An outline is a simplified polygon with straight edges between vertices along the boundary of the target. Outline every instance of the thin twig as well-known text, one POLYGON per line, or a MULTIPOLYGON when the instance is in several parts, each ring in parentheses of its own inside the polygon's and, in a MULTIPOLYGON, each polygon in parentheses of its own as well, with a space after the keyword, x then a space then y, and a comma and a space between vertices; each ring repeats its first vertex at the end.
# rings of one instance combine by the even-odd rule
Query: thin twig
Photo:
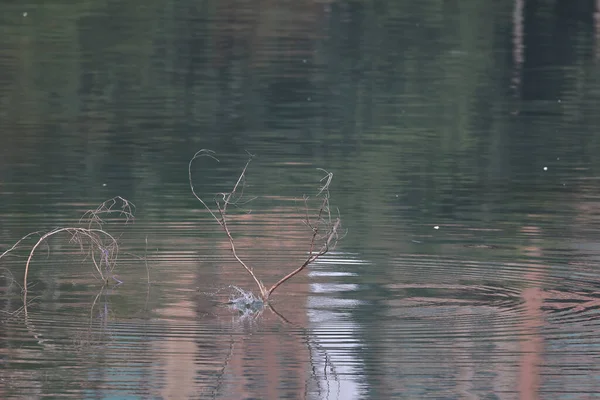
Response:
POLYGON ((8 249, 0 255, 0 259, 6 255, 10 252, 14 251, 22 241, 23 241, 31 236, 42 233, 42 231, 35 231, 37 232, 32 232, 26 235, 17 241, 12 247, 8 249))
POLYGON ((188 175, 190 187, 193 194, 201 203, 217 222, 220 226, 221 224, 219 219, 206 203, 199 197, 195 191, 193 184, 191 168, 194 160, 200 157, 205 156, 210 158, 218 162, 221 162, 212 154, 216 153, 214 151, 206 149, 202 149, 195 153, 188 165, 188 175))
MULTIPOLYGON (((99 235, 106 235, 113 243, 117 243, 115 238, 107 232, 101 229, 92 229, 68 227, 66 228, 58 228, 47 233, 41 236, 31 250, 28 257, 25 268, 24 277, 23 289, 26 294, 27 290, 27 281, 29 266, 36 249, 48 238, 62 232, 68 232, 73 235, 78 234, 82 235, 88 238, 92 243, 96 244, 98 243, 99 235)), ((95 261, 95 266, 102 279, 106 280, 100 266, 95 261)))
POLYGON ((234 202, 230 201, 235 195, 240 185, 245 178, 245 174, 248 167, 254 156, 251 154, 236 182, 230 193, 220 193, 215 200, 220 219, 212 210, 200 197, 194 190, 191 168, 194 160, 199 157, 206 156, 214 160, 219 161, 214 155, 214 151, 203 149, 194 154, 188 166, 188 174, 190 187, 194 196, 195 196, 223 229, 229 240, 231 250, 234 257, 252 277, 259 289, 262 297, 266 294, 266 290, 264 286, 254 273, 252 268, 247 265, 238 255, 236 249, 233 237, 227 224, 227 206, 240 200, 240 197, 234 202))
POLYGON ((117 259, 119 247, 116 238, 102 228, 103 220, 99 217, 103 214, 116 213, 126 218, 126 223, 134 218, 135 205, 122 197, 118 196, 101 203, 96 209, 86 211, 79 223, 87 222, 86 227, 68 227, 56 228, 44 233, 40 231, 31 233, 23 237, 9 249, 0 255, 0 259, 7 254, 16 250, 21 242, 33 235, 38 234, 40 236, 29 252, 25 267, 22 290, 25 316, 27 317, 27 311, 28 275, 31 262, 34 254, 40 245, 47 243, 48 238, 63 232, 71 234, 70 241, 79 244, 80 248, 84 250, 84 239, 90 243, 88 253, 92 260, 95 268, 102 280, 106 282, 114 269, 117 259), (96 259, 96 251, 100 251, 100 261, 96 259), (120 204, 120 209, 115 209, 120 204), (104 267, 106 272, 102 272, 104 267))
POLYGON ((148 243, 148 239, 146 235, 145 242, 145 254, 144 259, 147 272, 147 280, 148 286, 150 283, 150 273, 147 259, 148 243))
POLYGON ((329 188, 334 174, 320 168, 318 170, 325 172, 325 176, 320 181, 324 183, 317 193, 317 197, 321 196, 323 199, 314 226, 310 220, 308 210, 308 197, 304 197, 306 212, 306 218, 305 223, 313 232, 310 244, 307 258, 302 265, 279 280, 268 290, 265 299, 267 300, 276 289, 284 283, 299 273, 312 263, 325 254, 333 247, 337 244, 338 236, 337 231, 341 223, 340 217, 332 223, 329 202, 329 188), (316 242, 320 240, 324 241, 319 250, 315 251, 316 242))
POLYGON ((211 209, 208 205, 195 191, 192 178, 192 164, 195 159, 205 156, 219 162, 212 150, 202 149, 194 154, 188 165, 188 175, 191 192, 223 229, 229 240, 230 248, 235 259, 252 277, 259 289, 262 300, 266 303, 273 292, 284 283, 299 273, 312 263, 335 247, 340 238, 338 232, 341 222, 340 218, 332 219, 329 201, 329 188, 333 178, 333 174, 325 170, 318 168, 326 174, 320 179, 321 185, 316 197, 322 199, 320 207, 315 220, 310 219, 307 195, 303 197, 306 211, 306 216, 304 222, 312 231, 312 235, 307 258, 302 265, 283 277, 267 290, 263 283, 256 276, 253 269, 249 266, 238 256, 234 240, 228 225, 227 216, 227 209, 230 204, 235 206, 239 204, 243 196, 243 185, 248 167, 254 156, 249 153, 249 158, 231 191, 227 193, 218 193, 215 198, 216 212, 211 209))

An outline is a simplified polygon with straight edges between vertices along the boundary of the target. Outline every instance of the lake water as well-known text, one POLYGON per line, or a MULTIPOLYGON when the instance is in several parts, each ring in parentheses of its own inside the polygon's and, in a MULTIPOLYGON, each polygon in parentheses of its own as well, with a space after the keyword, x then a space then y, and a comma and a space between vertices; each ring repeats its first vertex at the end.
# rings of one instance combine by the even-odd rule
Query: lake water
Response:
POLYGON ((0 254, 30 233, 37 231, 0 259, 0 398, 155 399, 424 399, 588 399, 600 392, 600 20, 600 6, 594 1, 352 1, 131 1, 5 2, 0 7, 0 138, 0 254), (309 254, 312 230, 306 226, 305 194, 314 225, 323 170, 331 172, 330 211, 342 220, 338 245, 274 292, 268 308, 236 311, 228 302, 246 292, 260 293, 251 277, 232 256, 226 234, 190 191, 187 163, 199 149, 213 149, 220 162, 204 157, 191 164, 195 191, 214 209, 214 194, 231 191, 252 152, 244 184, 225 215, 239 255, 268 286, 301 265, 309 254), (118 213, 99 214, 110 237, 96 231, 91 244, 83 229, 99 229, 86 212, 117 196, 116 211, 128 200, 134 220, 118 213), (24 290, 26 260, 42 234, 52 233, 34 249, 24 290))

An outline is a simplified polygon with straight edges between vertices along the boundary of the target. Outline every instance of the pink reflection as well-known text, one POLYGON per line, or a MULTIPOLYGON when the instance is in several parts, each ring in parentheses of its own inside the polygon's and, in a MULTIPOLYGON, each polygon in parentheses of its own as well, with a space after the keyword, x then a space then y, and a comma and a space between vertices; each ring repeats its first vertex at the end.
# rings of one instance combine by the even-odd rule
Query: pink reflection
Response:
MULTIPOLYGON (((523 290, 521 294, 524 301, 524 316, 522 324, 522 331, 524 339, 521 344, 518 381, 519 394, 521 400, 538 399, 540 388, 540 366, 542 361, 543 347, 543 341, 538 328, 544 324, 544 318, 542 310, 545 293, 541 287, 531 287, 523 290)), ((535 259, 542 256, 542 251, 538 243, 541 231, 539 227, 533 226, 524 226, 520 231, 526 236, 530 238, 529 243, 523 250, 529 256, 535 259)), ((537 263, 534 268, 529 268, 523 282, 540 282, 543 269, 537 263)))

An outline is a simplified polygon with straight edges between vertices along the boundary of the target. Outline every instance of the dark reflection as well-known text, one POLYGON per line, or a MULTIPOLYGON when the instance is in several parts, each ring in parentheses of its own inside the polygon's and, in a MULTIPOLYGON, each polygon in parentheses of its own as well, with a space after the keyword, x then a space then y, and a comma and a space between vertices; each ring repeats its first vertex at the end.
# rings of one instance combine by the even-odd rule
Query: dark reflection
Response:
POLYGON ((588 0, 573 2, 561 0, 549 1, 532 0, 524 2, 524 60, 522 98, 526 100, 541 100, 558 101, 567 92, 571 92, 573 87, 572 83, 573 73, 569 73, 569 67, 577 68, 583 64, 592 60, 593 25, 593 17, 596 5, 594 0, 588 0))

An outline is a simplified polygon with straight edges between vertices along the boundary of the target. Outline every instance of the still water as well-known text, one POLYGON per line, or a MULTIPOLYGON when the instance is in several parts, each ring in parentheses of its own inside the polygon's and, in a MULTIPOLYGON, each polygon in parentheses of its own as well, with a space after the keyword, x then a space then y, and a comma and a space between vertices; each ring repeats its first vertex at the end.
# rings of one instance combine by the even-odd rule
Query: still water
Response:
POLYGON ((600 393, 600 173, 600 10, 594 1, 525 0, 503 1, 298 1, 132 1, 6 2, 0 6, 0 138, 0 254, 30 232, 35 232, 0 260, 0 398, 155 399, 386 399, 390 398, 491 399, 584 399, 600 393), (231 191, 250 153, 257 155, 247 169, 242 199, 228 210, 229 225, 239 255, 268 286, 302 264, 309 253, 312 232, 305 224, 304 194, 315 200, 324 169, 334 174, 330 189, 331 212, 341 216, 343 236, 336 247, 274 292, 270 307, 239 312, 226 303, 242 290, 259 293, 252 279, 232 257, 226 234, 190 192, 187 164, 198 149, 214 149, 221 162, 203 159, 192 165, 194 187, 212 207, 215 194, 231 191), (90 228, 87 211, 118 195, 130 202, 134 220, 118 213, 102 214, 105 229, 118 245, 119 254, 89 253, 86 239, 63 231, 52 235, 35 249, 28 271, 26 298, 23 289, 27 257, 41 235, 57 228, 90 228))

